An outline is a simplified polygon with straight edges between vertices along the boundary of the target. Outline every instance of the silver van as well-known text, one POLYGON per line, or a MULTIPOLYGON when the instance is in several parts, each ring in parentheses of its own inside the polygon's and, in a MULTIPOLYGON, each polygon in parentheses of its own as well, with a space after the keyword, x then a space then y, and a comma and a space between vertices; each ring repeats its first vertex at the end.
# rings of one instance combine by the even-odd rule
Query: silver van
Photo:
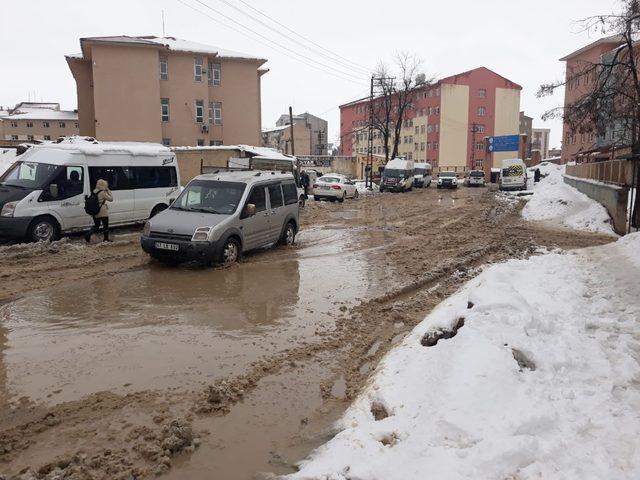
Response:
POLYGON ((148 221, 145 225, 141 239, 142 249, 152 257, 162 262, 175 264, 192 260, 230 264, 236 262, 244 252, 272 244, 293 245, 299 226, 299 213, 298 194, 293 174, 263 171, 241 171, 237 172, 224 172, 200 175, 190 182, 171 206, 148 221))

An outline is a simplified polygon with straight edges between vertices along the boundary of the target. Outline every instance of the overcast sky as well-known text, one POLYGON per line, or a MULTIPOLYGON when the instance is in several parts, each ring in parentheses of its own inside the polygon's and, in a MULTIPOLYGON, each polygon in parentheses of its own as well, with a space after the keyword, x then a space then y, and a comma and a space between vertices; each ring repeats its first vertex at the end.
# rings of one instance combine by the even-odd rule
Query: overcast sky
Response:
POLYGON ((79 38, 89 36, 162 34, 161 10, 164 10, 166 35, 259 55, 269 59, 270 72, 263 77, 262 90, 263 127, 271 126, 291 104, 296 112, 308 111, 329 120, 330 140, 335 141, 339 132, 339 105, 368 93, 368 73, 379 60, 389 61, 397 50, 405 50, 421 57, 426 76, 442 77, 481 66, 485 66, 523 86, 521 109, 534 118, 534 127, 552 127, 551 146, 559 146, 562 125, 557 121, 544 124, 540 119, 543 112, 562 103, 562 91, 550 99, 538 100, 534 94, 541 83, 563 78, 563 64, 557 59, 599 37, 584 32, 576 21, 590 15, 610 12, 618 6, 618 0, 539 0, 527 3, 518 0, 398 1, 316 0, 101 0, 0 0, 0 105, 10 105, 30 99, 61 102, 63 108, 76 109, 75 83, 64 59, 65 54, 79 52, 79 38), (252 10, 247 3, 317 44, 311 51, 294 42, 298 37, 252 10), (234 9, 229 4, 249 13, 290 36, 284 38, 234 9), (248 27, 247 31, 210 9, 214 9, 248 27), (316 68, 304 63, 291 50, 307 56, 316 68), (339 56, 320 57, 317 52, 328 54, 321 47, 339 56), (278 43, 276 48, 255 32, 278 43), (213 18, 195 11, 184 4, 189 4, 213 18))

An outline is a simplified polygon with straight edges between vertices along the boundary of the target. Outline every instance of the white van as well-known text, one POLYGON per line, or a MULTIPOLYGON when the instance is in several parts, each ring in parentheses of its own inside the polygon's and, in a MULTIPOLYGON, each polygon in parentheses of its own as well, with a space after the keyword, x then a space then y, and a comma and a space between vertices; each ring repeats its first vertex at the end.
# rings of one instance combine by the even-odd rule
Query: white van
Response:
POLYGON ((502 161, 499 179, 499 189, 503 191, 506 190, 526 190, 527 186, 526 166, 522 159, 506 159, 502 161))
POLYGON ((414 182, 414 162, 410 160, 406 160, 398 158, 394 158, 385 164, 380 183, 380 191, 382 192, 386 190, 403 192, 408 190, 412 190, 414 182))
POLYGON ((90 229, 94 220, 84 211, 85 200, 99 179, 106 179, 113 194, 113 202, 109 204, 109 223, 114 226, 141 223, 168 207, 180 193, 179 173, 175 155, 167 148, 159 144, 114 142, 100 142, 90 139, 71 137, 59 143, 33 146, 22 155, 0 178, 0 237, 23 238, 33 241, 48 241, 58 239, 61 234, 90 229))
POLYGON ((432 179, 432 169, 431 164, 427 163, 422 163, 416 162, 414 166, 414 186, 420 188, 429 187, 431 183, 432 179))

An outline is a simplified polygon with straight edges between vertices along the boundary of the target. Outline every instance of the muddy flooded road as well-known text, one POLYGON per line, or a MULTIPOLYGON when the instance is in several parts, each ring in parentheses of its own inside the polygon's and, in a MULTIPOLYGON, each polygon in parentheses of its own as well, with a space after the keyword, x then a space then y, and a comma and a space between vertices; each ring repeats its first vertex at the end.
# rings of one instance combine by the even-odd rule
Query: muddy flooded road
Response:
POLYGON ((252 253, 232 268, 165 267, 152 262, 139 250, 136 232, 122 233, 112 245, 87 246, 71 238, 53 245, 0 246, 0 354, 0 479, 52 479, 63 473, 75 479, 146 478, 157 474, 169 478, 249 480, 263 473, 284 474, 331 435, 331 427, 386 352, 443 299, 487 263, 531 255, 541 246, 570 248, 605 243, 612 238, 528 225, 519 218, 520 204, 502 202, 484 188, 442 192, 433 188, 400 195, 380 194, 341 204, 310 202, 302 214, 303 229, 295 247, 271 249, 252 253))

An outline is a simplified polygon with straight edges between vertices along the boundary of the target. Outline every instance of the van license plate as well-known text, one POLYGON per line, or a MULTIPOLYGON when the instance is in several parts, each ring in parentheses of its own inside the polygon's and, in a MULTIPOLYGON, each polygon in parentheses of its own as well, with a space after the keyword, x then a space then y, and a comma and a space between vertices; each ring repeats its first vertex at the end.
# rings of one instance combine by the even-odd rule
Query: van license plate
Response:
POLYGON ((155 242, 155 247, 158 249, 168 250, 175 251, 179 251, 179 245, 160 242, 155 242))

